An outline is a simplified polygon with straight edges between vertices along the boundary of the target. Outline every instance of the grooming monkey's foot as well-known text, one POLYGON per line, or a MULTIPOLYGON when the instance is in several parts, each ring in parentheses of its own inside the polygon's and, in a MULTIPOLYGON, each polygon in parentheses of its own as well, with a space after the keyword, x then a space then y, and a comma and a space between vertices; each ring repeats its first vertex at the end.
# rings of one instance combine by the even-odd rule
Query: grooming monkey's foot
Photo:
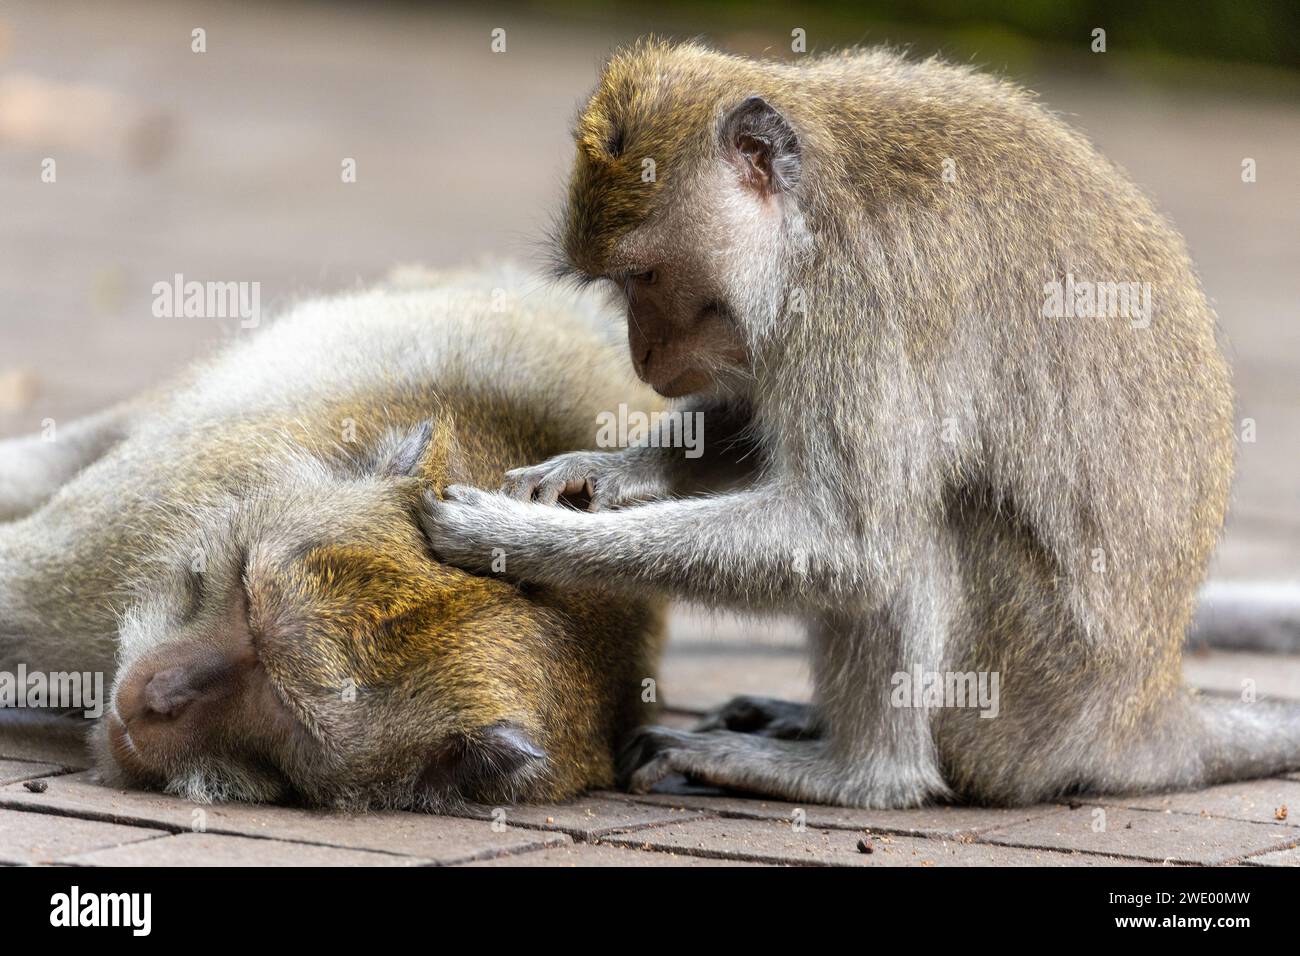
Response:
POLYGON ((634 793, 646 793, 670 776, 682 775, 694 783, 795 801, 840 802, 844 798, 836 791, 835 779, 845 775, 832 772, 823 758, 823 746, 817 741, 782 740, 724 730, 696 733, 660 726, 639 727, 621 751, 616 764, 619 785, 634 793))
POLYGON ((811 704, 790 702, 762 696, 742 695, 734 698, 724 705, 710 712, 693 728, 696 733, 723 730, 760 735, 780 739, 814 739, 823 735, 811 704))
MULTIPOLYGON (((712 783, 704 773, 698 773, 690 766, 701 762, 691 759, 692 751, 698 749, 698 742, 703 739, 704 734, 655 725, 639 727, 625 743, 616 758, 616 778, 619 786, 633 793, 646 793, 656 784, 675 774, 683 774, 698 782, 712 783)), ((736 735, 722 730, 722 734, 736 735)))
POLYGON ((949 793, 938 773, 898 759, 861 757, 850 762, 834 758, 823 740, 785 740, 724 730, 696 733, 659 726, 648 726, 637 729, 622 749, 616 762, 619 785, 634 793, 645 793, 671 775, 680 774, 695 782, 793 802, 807 802, 880 809, 912 807, 949 793))

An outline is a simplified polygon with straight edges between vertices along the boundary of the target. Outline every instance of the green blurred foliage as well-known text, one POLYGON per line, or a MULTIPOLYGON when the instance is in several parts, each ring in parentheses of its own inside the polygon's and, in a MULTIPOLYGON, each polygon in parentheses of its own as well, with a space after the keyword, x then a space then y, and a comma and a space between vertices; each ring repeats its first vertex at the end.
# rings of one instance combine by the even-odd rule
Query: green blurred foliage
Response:
POLYGON ((868 11, 895 23, 922 23, 945 29, 961 29, 976 23, 1000 25, 1029 39, 1058 43, 1089 36, 1095 27, 1107 29, 1107 42, 1135 52, 1168 53, 1204 58, 1300 66, 1300 4, 1295 0, 1225 0, 1178 3, 1149 0, 877 0, 871 3, 825 3, 824 8, 852 17, 868 11))
POLYGON ((533 0, 533 8, 634 25, 697 24, 700 30, 717 29, 767 31, 784 24, 804 26, 819 38, 818 47, 885 40, 915 44, 920 53, 933 46, 959 58, 969 55, 1024 61, 1052 49, 1087 52, 1093 28, 1106 29, 1108 51, 1160 61, 1176 57, 1300 68, 1300 0, 1073 0, 826 0, 809 4, 755 0, 533 0))

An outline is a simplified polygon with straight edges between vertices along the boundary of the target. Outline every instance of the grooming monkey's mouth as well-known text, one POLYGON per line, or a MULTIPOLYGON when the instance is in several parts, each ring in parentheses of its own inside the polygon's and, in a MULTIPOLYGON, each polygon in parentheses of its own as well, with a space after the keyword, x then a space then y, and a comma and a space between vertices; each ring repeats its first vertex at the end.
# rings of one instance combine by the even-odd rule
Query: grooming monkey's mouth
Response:
POLYGON ((696 318, 697 325, 713 320, 724 322, 734 327, 736 323, 735 315, 725 303, 719 300, 708 303, 701 309, 696 318))

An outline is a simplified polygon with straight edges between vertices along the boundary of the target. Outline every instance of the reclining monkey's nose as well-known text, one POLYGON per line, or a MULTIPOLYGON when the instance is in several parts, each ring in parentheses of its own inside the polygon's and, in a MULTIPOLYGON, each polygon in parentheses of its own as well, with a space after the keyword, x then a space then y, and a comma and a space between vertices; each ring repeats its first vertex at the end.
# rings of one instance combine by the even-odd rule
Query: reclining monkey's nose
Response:
POLYGON ((139 713, 168 717, 178 716, 188 705, 197 700, 222 696, 233 688, 240 661, 228 654, 217 650, 204 650, 166 668, 156 671, 144 682, 140 697, 130 709, 139 713))
POLYGON ((193 700, 211 693, 220 693, 221 687, 234 673, 234 663, 223 654, 213 653, 182 665, 157 672, 144 687, 144 707, 163 717, 175 717, 193 700))

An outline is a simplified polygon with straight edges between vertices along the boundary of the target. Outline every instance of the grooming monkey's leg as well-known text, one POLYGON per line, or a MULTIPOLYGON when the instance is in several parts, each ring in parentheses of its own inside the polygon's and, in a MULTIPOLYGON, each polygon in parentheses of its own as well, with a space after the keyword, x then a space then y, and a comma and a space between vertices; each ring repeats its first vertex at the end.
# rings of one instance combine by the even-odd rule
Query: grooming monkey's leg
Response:
POLYGON ((640 730, 621 756, 621 779, 633 790, 644 791, 670 773, 684 773, 708 783, 794 801, 813 801, 877 808, 913 806, 949 793, 940 773, 931 727, 931 713, 923 707, 896 707, 891 700, 894 674, 916 668, 938 671, 942 662, 946 602, 941 595, 925 595, 934 582, 923 577, 925 588, 901 596, 890 609, 855 620, 831 618, 814 625, 811 638, 819 716, 824 734, 818 739, 787 740, 722 730, 694 734, 655 726, 640 730))
POLYGON ((14 520, 34 511, 80 471, 104 455, 125 436, 136 403, 128 403, 64 424, 55 424, 48 433, 0 441, 0 521, 14 520))

